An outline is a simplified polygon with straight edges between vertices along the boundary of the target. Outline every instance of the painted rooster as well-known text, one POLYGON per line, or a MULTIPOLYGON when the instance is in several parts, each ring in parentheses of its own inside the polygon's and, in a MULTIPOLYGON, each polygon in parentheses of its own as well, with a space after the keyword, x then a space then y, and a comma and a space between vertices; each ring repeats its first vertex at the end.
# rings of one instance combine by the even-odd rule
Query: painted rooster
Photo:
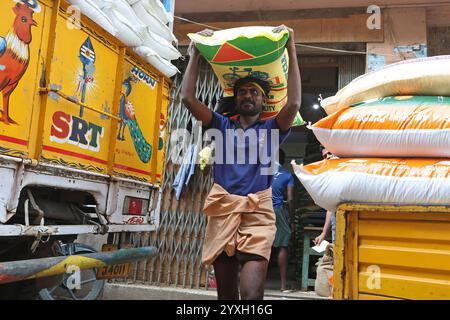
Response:
POLYGON ((0 120, 6 124, 18 124, 9 116, 9 104, 10 96, 17 86, 28 68, 30 56, 29 51, 29 46, 32 40, 32 36, 31 32, 32 26, 38 25, 33 18, 34 11, 39 12, 40 8, 36 1, 26 0, 17 1, 13 10, 15 14, 15 18, 12 27, 5 37, 0 37, 0 90, 3 96, 3 110, 1 111, 0 120))

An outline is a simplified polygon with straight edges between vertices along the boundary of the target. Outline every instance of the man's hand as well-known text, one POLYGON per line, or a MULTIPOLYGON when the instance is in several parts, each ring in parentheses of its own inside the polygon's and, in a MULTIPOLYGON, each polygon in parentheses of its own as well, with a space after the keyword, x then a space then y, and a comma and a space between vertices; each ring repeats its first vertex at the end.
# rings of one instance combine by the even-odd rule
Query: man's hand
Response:
MULTIPOLYGON (((191 41, 187 52, 190 57, 195 57, 199 55, 199 52, 195 45, 196 44, 192 41, 191 41)), ((214 31, 210 29, 205 29, 196 33, 202 36, 209 37, 213 35, 214 33, 214 31)))
POLYGON ((290 34, 294 32, 293 29, 284 25, 282 25, 275 27, 272 31, 272 32, 277 33, 278 33, 284 30, 288 30, 290 34))
POLYGON ((320 245, 325 238, 327 236, 323 233, 320 234, 320 235, 316 237, 313 241, 315 245, 320 245))
POLYGON ((287 104, 281 109, 276 118, 280 130, 284 132, 290 128, 300 108, 301 102, 301 80, 297 57, 295 38, 293 29, 284 25, 280 25, 272 30, 274 32, 280 32, 283 30, 288 30, 289 34, 289 38, 286 44, 286 47, 289 58, 289 63, 288 80, 287 91, 288 95, 287 100, 287 104))
POLYGON ((197 34, 207 37, 209 37, 213 35, 214 33, 214 31, 210 29, 204 29, 204 30, 197 32, 197 34))
POLYGON ((194 42, 192 41, 191 41, 189 46, 188 49, 188 55, 191 57, 196 57, 199 53, 198 49, 196 47, 194 42))
POLYGON ((291 28, 284 25, 282 25, 275 27, 272 31, 272 32, 277 33, 282 32, 280 31, 287 30, 289 33, 289 37, 288 44, 293 45, 291 44, 295 45, 295 43, 294 30, 291 28))

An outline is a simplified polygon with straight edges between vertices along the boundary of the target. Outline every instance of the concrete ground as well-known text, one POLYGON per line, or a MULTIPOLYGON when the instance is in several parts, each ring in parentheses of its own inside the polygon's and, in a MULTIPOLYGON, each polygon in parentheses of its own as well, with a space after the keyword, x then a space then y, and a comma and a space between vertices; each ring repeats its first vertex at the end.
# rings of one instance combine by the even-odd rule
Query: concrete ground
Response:
MULTIPOLYGON (((190 289, 174 287, 164 287, 145 285, 107 283, 103 295, 103 300, 217 300, 216 290, 214 289, 205 290, 199 289, 190 289)), ((307 292, 297 291, 290 293, 282 293, 278 290, 265 290, 265 300, 318 300, 329 299, 327 298, 319 297, 313 292, 307 292)))
MULTIPOLYGON (((213 300, 217 299, 216 289, 192 289, 176 287, 163 287, 147 285, 116 283, 108 283, 105 288, 103 296, 103 300, 213 300)), ((314 291, 309 291, 305 292, 300 290, 300 284, 295 281, 295 270, 296 264, 290 264, 288 270, 288 286, 296 291, 289 293, 282 293, 280 290, 280 281, 279 270, 276 262, 272 262, 269 266, 265 289, 265 300, 325 300, 329 298, 317 296, 314 291)), ((309 289, 314 290, 311 286, 309 289)))

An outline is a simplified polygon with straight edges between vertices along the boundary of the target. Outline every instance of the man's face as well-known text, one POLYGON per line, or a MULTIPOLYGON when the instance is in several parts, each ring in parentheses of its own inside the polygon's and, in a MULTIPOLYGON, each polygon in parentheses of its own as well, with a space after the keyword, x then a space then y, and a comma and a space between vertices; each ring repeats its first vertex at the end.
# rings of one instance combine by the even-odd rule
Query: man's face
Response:
POLYGON ((237 90, 236 101, 236 110, 240 115, 247 116, 254 116, 260 114, 263 110, 263 104, 265 101, 265 95, 254 84, 249 83, 243 85, 237 90))

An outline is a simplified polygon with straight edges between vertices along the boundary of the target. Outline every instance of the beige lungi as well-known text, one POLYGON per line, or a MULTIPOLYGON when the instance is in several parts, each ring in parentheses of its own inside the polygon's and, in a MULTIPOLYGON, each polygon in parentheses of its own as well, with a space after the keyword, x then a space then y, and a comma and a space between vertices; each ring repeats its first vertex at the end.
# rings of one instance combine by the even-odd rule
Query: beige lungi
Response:
POLYGON ((205 265, 211 265, 218 256, 224 251, 229 256, 233 256, 237 250, 241 252, 255 254, 259 255, 269 260, 276 231, 275 220, 276 220, 272 204, 272 188, 245 196, 234 195, 227 192, 224 188, 217 184, 214 184, 205 202, 203 210, 208 217, 208 221, 207 225, 202 254, 202 263, 205 265))

